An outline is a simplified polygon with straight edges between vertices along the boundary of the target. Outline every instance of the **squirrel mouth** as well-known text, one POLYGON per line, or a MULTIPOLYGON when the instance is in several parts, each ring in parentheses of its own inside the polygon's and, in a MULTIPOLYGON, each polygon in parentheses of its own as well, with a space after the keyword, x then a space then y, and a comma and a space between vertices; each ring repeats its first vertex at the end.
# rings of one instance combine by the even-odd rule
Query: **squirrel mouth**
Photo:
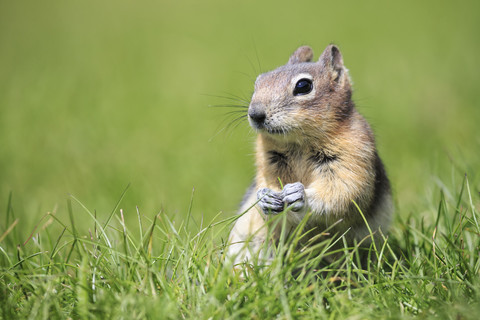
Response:
POLYGON ((264 132, 273 135, 285 135, 287 134, 289 130, 287 128, 281 127, 274 127, 264 124, 262 125, 258 125, 254 127, 257 131, 264 132))
POLYGON ((265 127, 264 130, 270 134, 277 135, 281 134, 284 135, 289 131, 284 128, 269 128, 265 127))
POLYGON ((289 128, 284 127, 280 126, 273 126, 268 123, 269 122, 261 121, 257 121, 250 119, 249 120, 250 124, 252 128, 259 132, 264 132, 268 134, 275 135, 284 135, 288 133, 289 132, 289 128))

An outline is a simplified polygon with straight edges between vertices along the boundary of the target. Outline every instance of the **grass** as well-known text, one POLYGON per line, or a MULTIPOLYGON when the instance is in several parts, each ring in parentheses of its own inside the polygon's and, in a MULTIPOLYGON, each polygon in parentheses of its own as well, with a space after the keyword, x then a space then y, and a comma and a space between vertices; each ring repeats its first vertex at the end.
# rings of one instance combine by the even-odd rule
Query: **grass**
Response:
POLYGON ((478 284, 478 231, 480 192, 478 123, 480 119, 478 59, 480 52, 479 1, 420 1, 384 2, 348 0, 335 2, 309 1, 293 6, 291 2, 250 0, 228 3, 216 0, 150 1, 132 2, 127 0, 70 2, 25 0, 0 2, 0 305, 2 318, 246 318, 404 318, 475 318, 479 311, 478 284), (223 262, 224 243, 238 204, 254 173, 253 134, 245 121, 228 127, 229 119, 222 109, 208 107, 231 103, 227 96, 249 100, 257 74, 284 64, 298 45, 312 45, 316 57, 332 42, 339 46, 354 83, 354 102, 374 128, 379 152, 385 164, 394 190, 396 216, 386 240, 372 254, 380 259, 359 270, 356 253, 343 252, 335 264, 313 268, 319 258, 331 251, 322 246, 304 251, 290 250, 300 234, 292 235, 276 248, 279 253, 272 265, 253 268, 243 280, 223 262))
MULTIPOLYGON (((372 258, 361 269, 359 248, 346 248, 335 251, 330 247, 334 241, 342 241, 342 236, 335 237, 315 245, 298 248, 298 243, 304 231, 301 227, 291 234, 284 233, 279 243, 272 248, 275 258, 270 265, 256 264, 245 266, 245 272, 235 272, 224 256, 225 238, 236 216, 224 220, 198 221, 188 213, 186 221, 175 223, 164 211, 150 217, 138 212, 124 212, 117 204, 109 216, 100 217, 72 196, 66 205, 71 221, 62 221, 53 213, 46 214, 27 239, 19 238, 13 208, 7 206, 6 225, 12 226, 0 237, 0 302, 2 319, 23 318, 27 319, 110 318, 144 319, 149 318, 178 319, 182 318, 221 319, 255 318, 263 319, 326 318, 431 318, 476 319, 480 306, 480 214, 474 204, 480 201, 478 193, 472 193, 467 177, 456 189, 442 190, 434 223, 426 223, 426 218, 412 215, 405 219, 398 218, 391 233, 370 249, 372 258), (130 230, 123 217, 128 214, 135 215, 137 220, 136 230, 130 230), (90 220, 87 233, 80 231, 75 220, 90 220), (339 257, 332 263, 326 264, 321 261, 332 253, 339 257), (443 195, 448 192, 456 196, 453 202, 443 195)), ((274 223, 283 223, 285 215, 280 214, 274 223)))

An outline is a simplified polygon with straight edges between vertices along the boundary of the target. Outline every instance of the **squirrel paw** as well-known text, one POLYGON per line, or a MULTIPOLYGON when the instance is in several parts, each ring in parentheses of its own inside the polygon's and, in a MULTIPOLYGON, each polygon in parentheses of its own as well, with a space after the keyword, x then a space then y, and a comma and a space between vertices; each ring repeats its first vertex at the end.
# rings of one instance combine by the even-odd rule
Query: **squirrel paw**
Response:
POLYGON ((283 197, 283 192, 276 192, 268 188, 263 188, 258 190, 257 194, 258 204, 264 213, 265 214, 278 214, 284 210, 284 203, 282 199, 283 197))
POLYGON ((305 205, 305 194, 304 185, 299 182, 294 183, 285 185, 283 191, 282 190, 283 200, 282 198, 284 204, 293 211, 297 212, 303 209, 305 205))

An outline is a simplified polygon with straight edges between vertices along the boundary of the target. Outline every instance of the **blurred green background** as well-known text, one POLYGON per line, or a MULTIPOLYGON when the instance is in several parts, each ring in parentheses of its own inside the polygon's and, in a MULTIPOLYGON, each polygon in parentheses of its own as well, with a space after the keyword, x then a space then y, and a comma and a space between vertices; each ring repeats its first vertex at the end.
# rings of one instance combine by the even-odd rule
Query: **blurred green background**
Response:
MULTIPOLYGON (((432 206, 443 183, 459 188, 464 173, 468 173, 472 189, 479 192, 480 108, 479 98, 480 6, 477 1, 221 1, 0 1, 0 215, 5 216, 9 193, 13 192, 13 209, 25 227, 25 234, 47 212, 56 210, 58 215, 67 217, 66 200, 71 193, 102 217, 107 217, 126 185, 131 184, 121 205, 128 219, 136 219, 135 206, 145 215, 150 217, 162 210, 182 221, 185 217, 193 188, 195 192, 193 214, 209 219, 221 211, 225 217, 233 214, 241 197, 254 175, 253 156, 254 135, 245 122, 235 128, 226 129, 229 110, 208 107, 232 102, 219 96, 238 96, 248 99, 252 92, 255 76, 285 63, 299 45, 311 45, 317 56, 332 42, 339 45, 354 82, 354 98, 360 111, 371 123, 376 133, 379 148, 393 183, 398 211, 401 215, 422 214, 432 206)), ((0 219, 1 231, 5 230, 4 219, 0 219)))

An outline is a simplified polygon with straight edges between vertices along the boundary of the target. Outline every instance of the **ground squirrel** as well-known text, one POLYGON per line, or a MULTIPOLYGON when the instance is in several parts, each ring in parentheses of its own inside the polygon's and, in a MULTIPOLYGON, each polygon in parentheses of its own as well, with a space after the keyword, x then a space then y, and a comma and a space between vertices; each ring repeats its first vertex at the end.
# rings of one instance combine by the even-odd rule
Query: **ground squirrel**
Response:
POLYGON ((238 263, 251 259, 252 255, 258 254, 267 234, 264 225, 269 216, 281 213, 287 206, 287 227, 295 228, 307 212, 312 212, 306 227, 322 231, 336 223, 331 233, 346 233, 347 241, 360 240, 369 234, 363 219, 353 201, 361 208, 373 233, 379 229, 386 231, 390 222, 392 207, 390 184, 383 165, 376 150, 374 136, 369 124, 357 111, 351 98, 352 92, 351 81, 337 45, 329 45, 322 54, 317 62, 312 62, 313 52, 309 46, 302 46, 293 53, 286 64, 270 72, 262 74, 256 79, 255 88, 248 110, 249 123, 258 133, 256 144, 256 178, 245 196, 239 212, 244 213, 236 222, 230 234, 228 254, 238 263))

